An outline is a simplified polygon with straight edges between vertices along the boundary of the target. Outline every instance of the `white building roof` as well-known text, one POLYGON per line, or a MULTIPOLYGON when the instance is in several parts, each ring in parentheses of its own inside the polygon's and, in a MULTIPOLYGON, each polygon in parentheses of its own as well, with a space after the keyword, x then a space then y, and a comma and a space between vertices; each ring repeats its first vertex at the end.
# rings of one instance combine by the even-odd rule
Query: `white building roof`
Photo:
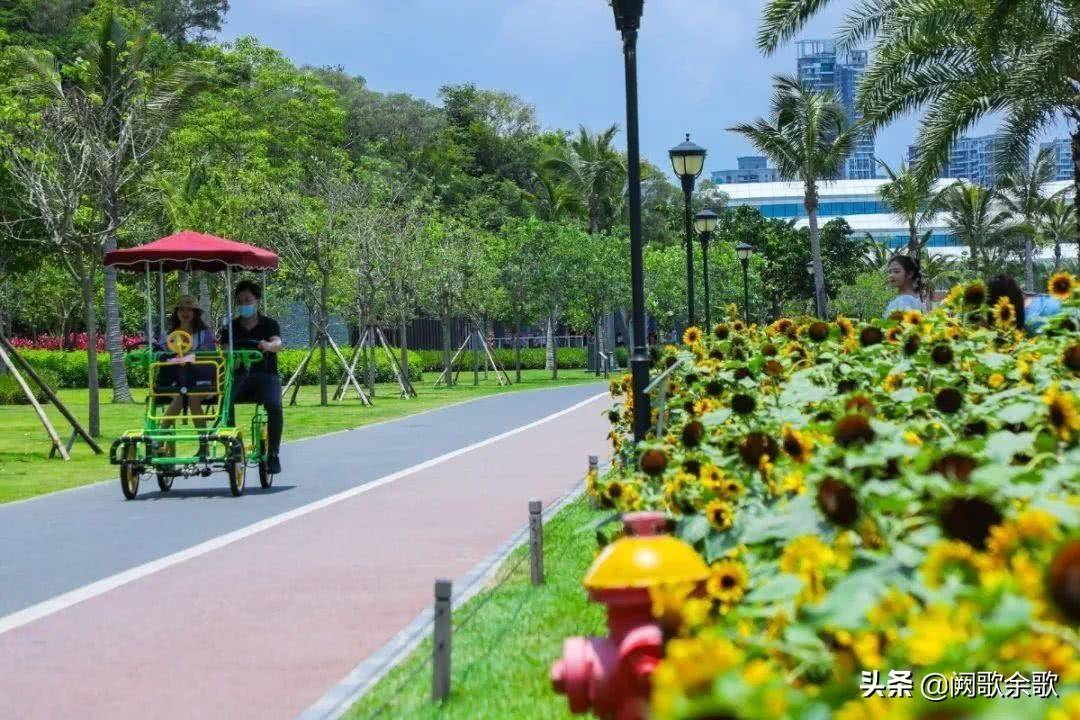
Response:
MULTIPOLYGON (((761 183, 736 183, 717 186, 716 190, 727 195, 733 205, 740 205, 776 202, 801 202, 804 196, 804 184, 800 181, 785 181, 761 183)), ((878 189, 889 181, 885 179, 871 180, 841 180, 819 181, 818 186, 820 200, 862 199, 879 198, 878 189)), ((1071 194, 1072 181, 1055 181, 1047 185, 1046 194, 1051 195, 1064 190, 1071 194)), ((942 178, 935 181, 934 190, 939 191, 961 181, 954 178, 942 178)))

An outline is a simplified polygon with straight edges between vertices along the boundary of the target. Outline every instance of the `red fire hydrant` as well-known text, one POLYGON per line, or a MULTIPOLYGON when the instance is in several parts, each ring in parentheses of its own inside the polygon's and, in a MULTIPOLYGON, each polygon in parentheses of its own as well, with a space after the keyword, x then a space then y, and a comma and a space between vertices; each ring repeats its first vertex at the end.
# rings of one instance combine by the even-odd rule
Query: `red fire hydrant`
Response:
POLYGON ((708 574, 708 567, 691 546, 663 533, 667 523, 664 514, 655 512, 626 513, 623 518, 628 536, 609 545, 594 561, 583 582, 592 600, 607 605, 609 638, 571 637, 564 640, 563 657, 550 668, 554 691, 567 696, 571 712, 578 714, 591 710, 602 720, 645 720, 650 690, 650 677, 663 655, 663 633, 652 613, 651 588, 668 585, 703 583, 708 574))

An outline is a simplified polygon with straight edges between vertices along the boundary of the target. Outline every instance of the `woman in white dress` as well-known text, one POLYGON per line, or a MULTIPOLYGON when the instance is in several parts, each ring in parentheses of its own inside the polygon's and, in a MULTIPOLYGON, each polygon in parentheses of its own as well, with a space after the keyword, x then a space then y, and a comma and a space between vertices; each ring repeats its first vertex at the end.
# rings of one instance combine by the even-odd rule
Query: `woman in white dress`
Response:
POLYGON ((887 281, 897 290, 897 295, 885 308, 884 317, 888 318, 894 311, 921 310, 922 304, 919 296, 921 289, 922 280, 918 262, 906 255, 899 254, 892 257, 887 266, 887 281))

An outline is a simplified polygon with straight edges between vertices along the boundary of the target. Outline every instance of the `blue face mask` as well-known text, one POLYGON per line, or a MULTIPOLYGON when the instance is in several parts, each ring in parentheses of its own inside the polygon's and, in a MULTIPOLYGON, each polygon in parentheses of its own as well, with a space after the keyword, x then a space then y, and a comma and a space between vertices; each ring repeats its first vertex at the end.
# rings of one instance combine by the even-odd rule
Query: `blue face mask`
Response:
POLYGON ((254 304, 247 305, 237 305, 237 313, 240 318, 249 318, 255 316, 257 306, 254 304))

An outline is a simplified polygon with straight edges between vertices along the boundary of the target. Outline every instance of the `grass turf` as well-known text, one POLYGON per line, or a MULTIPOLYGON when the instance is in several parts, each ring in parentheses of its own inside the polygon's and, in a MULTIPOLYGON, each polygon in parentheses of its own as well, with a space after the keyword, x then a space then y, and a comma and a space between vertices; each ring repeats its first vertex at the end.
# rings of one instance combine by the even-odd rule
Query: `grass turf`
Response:
MULTIPOLYGON (((362 407, 354 394, 345 401, 320 407, 318 388, 307 386, 300 391, 296 406, 285 407, 285 441, 313 436, 397 418, 467 400, 495 394, 593 381, 595 376, 583 370, 561 370, 557 381, 551 381, 549 370, 527 370, 522 372, 522 382, 506 387, 498 385, 493 374, 473 387, 471 375, 462 372, 458 386, 433 388, 437 373, 428 373, 424 382, 414 383, 419 397, 407 400, 399 398, 396 384, 377 384, 373 407, 362 407)), ((0 406, 0 504, 117 477, 117 469, 109 464, 107 454, 96 456, 80 439, 73 447, 70 462, 49 458, 50 443, 47 434, 30 406, 0 406)), ((142 428, 144 391, 135 391, 137 403, 111 404, 111 389, 101 392, 101 436, 98 441, 106 453, 111 442, 124 431, 142 428)), ((87 394, 85 390, 63 390, 59 392, 62 402, 83 422, 87 416, 87 394)), ((51 405, 46 405, 47 412, 61 437, 66 440, 71 432, 65 420, 51 405)), ((241 428, 249 428, 252 405, 239 405, 236 421, 241 428)))
POLYGON ((598 549, 593 533, 579 530, 599 513, 590 509, 583 498, 577 499, 549 521, 544 531, 545 585, 532 587, 526 546, 519 548, 507 559, 491 585, 454 612, 453 624, 451 676, 451 695, 441 705, 431 703, 431 638, 422 642, 412 655, 387 675, 346 713, 347 720, 378 718, 501 720, 508 718, 571 718, 565 697, 554 694, 550 686, 549 665, 560 656, 565 636, 601 634, 604 628, 604 608, 589 602, 580 581, 598 549))

